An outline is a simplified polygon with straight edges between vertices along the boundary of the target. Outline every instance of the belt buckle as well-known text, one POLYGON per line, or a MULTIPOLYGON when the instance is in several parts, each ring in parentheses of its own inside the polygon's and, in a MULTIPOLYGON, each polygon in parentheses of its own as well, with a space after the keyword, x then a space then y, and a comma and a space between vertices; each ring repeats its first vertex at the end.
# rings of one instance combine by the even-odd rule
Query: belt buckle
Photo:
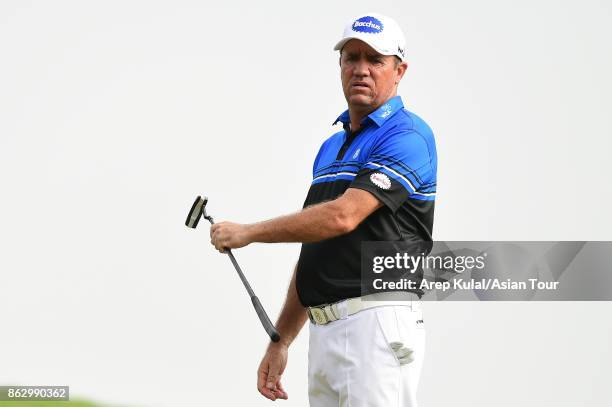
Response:
POLYGON ((308 314, 311 321, 312 322, 316 324, 323 325, 324 325, 330 322, 327 316, 324 311, 325 305, 320 305, 322 306, 309 307, 308 310, 308 314))

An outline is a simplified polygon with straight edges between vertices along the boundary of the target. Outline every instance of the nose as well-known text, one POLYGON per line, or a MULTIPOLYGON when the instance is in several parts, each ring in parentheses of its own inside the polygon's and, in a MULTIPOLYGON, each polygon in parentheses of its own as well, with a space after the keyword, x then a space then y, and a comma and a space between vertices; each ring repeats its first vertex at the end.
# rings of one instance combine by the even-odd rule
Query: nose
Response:
POLYGON ((363 58, 360 58, 355 64, 353 74, 356 76, 360 76, 360 77, 369 75, 369 66, 368 61, 363 58))

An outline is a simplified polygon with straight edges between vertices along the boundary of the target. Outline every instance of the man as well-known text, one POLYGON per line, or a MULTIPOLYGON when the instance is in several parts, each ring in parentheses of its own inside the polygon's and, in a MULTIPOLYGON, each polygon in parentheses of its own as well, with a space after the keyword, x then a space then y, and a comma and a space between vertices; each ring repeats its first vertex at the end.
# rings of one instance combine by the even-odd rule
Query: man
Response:
POLYGON ((324 142, 314 162, 312 182, 302 211, 255 224, 216 223, 211 229, 211 242, 219 250, 242 247, 253 242, 302 242, 302 250, 291 281, 286 300, 276 326, 281 336, 280 343, 270 343, 258 371, 258 391, 271 400, 288 398, 280 380, 287 362, 288 347, 310 317, 309 370, 309 397, 311 407, 344 406, 416 406, 416 389, 422 364, 425 339, 418 295, 408 293, 412 301, 394 302, 362 301, 360 288, 360 246, 363 241, 431 241, 437 169, 436 149, 431 129, 417 116, 405 109, 396 89, 407 68, 404 52, 404 37, 398 25, 390 18, 377 14, 366 14, 350 21, 335 49, 340 51, 341 82, 348 108, 335 122, 342 122, 344 130, 333 135, 324 142))

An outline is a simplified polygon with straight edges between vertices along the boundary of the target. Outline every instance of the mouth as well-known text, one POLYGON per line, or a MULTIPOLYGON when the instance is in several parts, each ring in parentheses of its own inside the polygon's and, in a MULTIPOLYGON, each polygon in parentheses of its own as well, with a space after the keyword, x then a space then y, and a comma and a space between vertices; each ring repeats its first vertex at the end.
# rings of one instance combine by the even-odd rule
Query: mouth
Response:
POLYGON ((367 83, 363 82, 355 82, 350 85, 350 92, 354 95, 368 95, 371 93, 371 89, 369 85, 367 83))
POLYGON ((353 82, 351 85, 351 89, 352 88, 360 90, 361 89, 365 89, 369 90, 370 88, 370 87, 366 82, 362 82, 358 81, 357 82, 353 82))

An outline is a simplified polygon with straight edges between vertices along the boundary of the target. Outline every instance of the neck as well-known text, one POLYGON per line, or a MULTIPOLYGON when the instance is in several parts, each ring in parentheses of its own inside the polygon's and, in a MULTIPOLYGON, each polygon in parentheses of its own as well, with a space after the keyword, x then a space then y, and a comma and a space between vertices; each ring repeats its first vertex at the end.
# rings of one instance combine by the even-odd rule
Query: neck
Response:
POLYGON ((374 110, 368 111, 370 112, 366 111, 353 107, 349 107, 349 114, 350 118, 351 132, 354 132, 359 130, 361 126, 361 121, 369 114, 374 110))

